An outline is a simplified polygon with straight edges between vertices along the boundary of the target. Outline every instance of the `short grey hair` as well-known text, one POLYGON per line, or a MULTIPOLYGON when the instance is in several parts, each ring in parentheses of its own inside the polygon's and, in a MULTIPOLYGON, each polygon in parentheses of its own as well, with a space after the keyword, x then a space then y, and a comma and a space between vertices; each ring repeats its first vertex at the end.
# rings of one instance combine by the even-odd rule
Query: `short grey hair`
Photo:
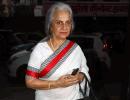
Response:
POLYGON ((58 3, 53 4, 48 11, 46 15, 45 22, 45 31, 48 37, 49 36, 51 35, 50 31, 50 27, 52 22, 52 18, 53 16, 55 11, 58 10, 65 10, 69 12, 72 19, 72 23, 71 32, 73 31, 74 27, 73 13, 71 7, 67 4, 60 2, 56 2, 58 3))

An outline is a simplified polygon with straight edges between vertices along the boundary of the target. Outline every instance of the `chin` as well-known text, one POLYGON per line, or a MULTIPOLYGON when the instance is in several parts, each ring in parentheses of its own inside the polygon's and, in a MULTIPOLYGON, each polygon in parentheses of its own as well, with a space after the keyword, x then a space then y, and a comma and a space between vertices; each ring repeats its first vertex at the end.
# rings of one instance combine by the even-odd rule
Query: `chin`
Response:
POLYGON ((67 35, 60 35, 59 38, 61 39, 65 39, 69 36, 67 35))
POLYGON ((59 37, 59 38, 64 40, 65 39, 68 37, 59 37))
POLYGON ((57 37, 60 39, 66 39, 69 35, 68 31, 65 35, 65 33, 61 33, 57 34, 57 37))

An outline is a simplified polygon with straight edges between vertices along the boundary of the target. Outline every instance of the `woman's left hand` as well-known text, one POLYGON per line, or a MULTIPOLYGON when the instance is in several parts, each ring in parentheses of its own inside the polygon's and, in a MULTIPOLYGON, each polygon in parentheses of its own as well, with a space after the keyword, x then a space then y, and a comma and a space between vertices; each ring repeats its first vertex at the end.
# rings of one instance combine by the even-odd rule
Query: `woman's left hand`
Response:
POLYGON ((78 80, 77 83, 81 82, 83 80, 84 76, 82 73, 79 72, 75 75, 70 75, 66 78, 78 80))

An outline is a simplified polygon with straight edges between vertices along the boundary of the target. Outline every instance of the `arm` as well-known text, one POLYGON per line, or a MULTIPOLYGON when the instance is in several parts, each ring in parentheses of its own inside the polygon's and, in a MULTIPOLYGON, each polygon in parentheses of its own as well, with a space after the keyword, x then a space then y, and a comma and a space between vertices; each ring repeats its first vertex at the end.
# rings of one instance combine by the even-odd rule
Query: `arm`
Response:
POLYGON ((47 90, 51 88, 51 89, 54 88, 58 88, 59 86, 57 82, 58 81, 52 81, 42 80, 31 78, 29 79, 24 80, 26 81, 26 85, 28 88, 37 89, 43 90, 47 90))
POLYGON ((45 90, 57 88, 61 88, 70 86, 79 82, 79 77, 78 76, 68 75, 70 74, 62 76, 57 80, 41 80, 33 78, 26 78, 26 81, 25 79, 27 87, 29 88, 36 89, 45 90))

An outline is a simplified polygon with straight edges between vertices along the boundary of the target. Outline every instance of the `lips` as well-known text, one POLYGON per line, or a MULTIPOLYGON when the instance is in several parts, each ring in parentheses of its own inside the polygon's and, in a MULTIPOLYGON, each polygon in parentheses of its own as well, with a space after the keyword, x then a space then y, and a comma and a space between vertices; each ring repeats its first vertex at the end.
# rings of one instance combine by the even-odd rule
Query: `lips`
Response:
POLYGON ((60 32, 60 34, 67 34, 67 32, 60 32))

